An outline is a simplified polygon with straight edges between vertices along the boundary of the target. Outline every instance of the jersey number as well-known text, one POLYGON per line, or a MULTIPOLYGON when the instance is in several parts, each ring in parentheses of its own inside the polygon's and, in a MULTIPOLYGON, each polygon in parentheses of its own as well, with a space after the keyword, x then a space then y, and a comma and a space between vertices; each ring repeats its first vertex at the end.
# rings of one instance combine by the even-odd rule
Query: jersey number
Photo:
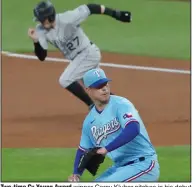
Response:
POLYGON ((75 50, 78 45, 79 47, 79 39, 77 35, 73 40, 67 43, 67 48, 71 51, 75 50))

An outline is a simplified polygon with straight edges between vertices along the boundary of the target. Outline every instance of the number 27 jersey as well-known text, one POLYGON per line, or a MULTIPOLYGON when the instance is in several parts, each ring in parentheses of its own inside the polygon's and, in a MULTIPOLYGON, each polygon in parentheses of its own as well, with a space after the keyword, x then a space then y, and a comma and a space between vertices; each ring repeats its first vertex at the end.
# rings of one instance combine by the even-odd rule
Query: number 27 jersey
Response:
POLYGON ((60 50, 64 55, 67 59, 71 60, 80 52, 86 48, 90 45, 90 41, 80 26, 80 23, 86 19, 90 14, 90 12, 87 6, 86 5, 82 5, 76 8, 77 9, 67 11, 56 15, 56 24, 54 28, 49 30, 45 29, 42 25, 38 24, 36 28, 36 31, 38 35, 39 42, 43 48, 47 50, 48 48, 48 42, 60 50))

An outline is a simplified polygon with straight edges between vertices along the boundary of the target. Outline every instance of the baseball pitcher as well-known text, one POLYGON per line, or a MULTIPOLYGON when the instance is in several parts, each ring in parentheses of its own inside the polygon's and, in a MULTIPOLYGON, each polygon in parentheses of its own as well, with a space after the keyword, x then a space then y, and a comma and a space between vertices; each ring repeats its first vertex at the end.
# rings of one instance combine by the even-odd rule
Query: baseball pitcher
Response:
POLYGON ((80 181, 80 177, 84 171, 86 169, 95 175, 99 165, 104 161, 104 157, 107 156, 113 161, 114 165, 107 170, 97 178, 94 181, 127 182, 135 181, 139 182, 146 181, 158 181, 159 177, 159 165, 156 152, 151 142, 144 124, 138 112, 135 107, 130 101, 123 97, 112 95, 110 95, 110 87, 108 83, 110 80, 106 76, 102 69, 96 68, 85 73, 83 79, 87 92, 95 104, 85 119, 83 125, 81 138, 79 147, 76 154, 73 174, 68 179, 68 181, 80 181))
POLYGON ((48 43, 54 46, 62 52, 63 54, 70 62, 68 66, 61 75, 59 79, 59 82, 62 87, 65 88, 81 100, 88 106, 92 106, 92 101, 83 88, 79 81, 83 76, 85 72, 91 69, 98 67, 101 60, 101 56, 100 49, 92 42, 89 39, 80 26, 81 23, 88 18, 88 16, 95 14, 100 14, 110 16, 113 18, 122 22, 131 22, 131 13, 127 11, 114 10, 103 5, 93 4, 85 4, 78 7, 73 10, 69 10, 62 13, 56 14, 55 8, 50 1, 42 1, 36 5, 33 11, 34 12, 35 20, 39 22, 35 29, 30 27, 28 31, 28 35, 33 41, 35 54, 40 61, 44 61, 47 55, 48 43))

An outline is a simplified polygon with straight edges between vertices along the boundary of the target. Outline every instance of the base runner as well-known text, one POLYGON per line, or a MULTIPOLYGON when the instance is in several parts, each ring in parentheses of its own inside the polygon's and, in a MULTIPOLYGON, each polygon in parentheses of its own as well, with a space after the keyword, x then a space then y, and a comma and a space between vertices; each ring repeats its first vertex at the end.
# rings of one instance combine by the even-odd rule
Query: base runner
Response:
POLYGON ((68 66, 62 73, 59 79, 59 82, 61 86, 69 91, 91 108, 93 103, 89 96, 86 93, 79 81, 83 77, 84 73, 91 69, 99 67, 99 64, 101 60, 101 55, 100 50, 93 42, 92 43, 79 25, 91 15, 97 14, 106 15, 111 17, 119 21, 128 23, 131 22, 131 13, 128 11, 121 11, 106 7, 104 5, 92 4, 85 4, 78 7, 72 10, 68 10, 62 13, 56 14, 55 8, 50 1, 42 1, 36 5, 33 11, 34 12, 35 20, 40 23, 34 28, 28 28, 28 35, 33 41, 34 47, 34 51, 36 55, 40 61, 44 61, 47 55, 48 43, 52 44, 54 46, 60 50, 63 54, 70 62, 68 66))

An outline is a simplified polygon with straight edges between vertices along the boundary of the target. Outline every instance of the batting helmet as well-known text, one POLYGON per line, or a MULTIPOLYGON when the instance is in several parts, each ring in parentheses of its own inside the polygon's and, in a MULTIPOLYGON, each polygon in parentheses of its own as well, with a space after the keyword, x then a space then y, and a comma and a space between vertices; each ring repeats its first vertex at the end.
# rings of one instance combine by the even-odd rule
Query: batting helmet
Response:
POLYGON ((47 18, 49 22, 53 22, 55 20, 55 16, 56 14, 55 9, 51 2, 49 1, 41 1, 41 2, 37 4, 33 11, 35 17, 35 21, 37 21, 44 22, 47 18))

